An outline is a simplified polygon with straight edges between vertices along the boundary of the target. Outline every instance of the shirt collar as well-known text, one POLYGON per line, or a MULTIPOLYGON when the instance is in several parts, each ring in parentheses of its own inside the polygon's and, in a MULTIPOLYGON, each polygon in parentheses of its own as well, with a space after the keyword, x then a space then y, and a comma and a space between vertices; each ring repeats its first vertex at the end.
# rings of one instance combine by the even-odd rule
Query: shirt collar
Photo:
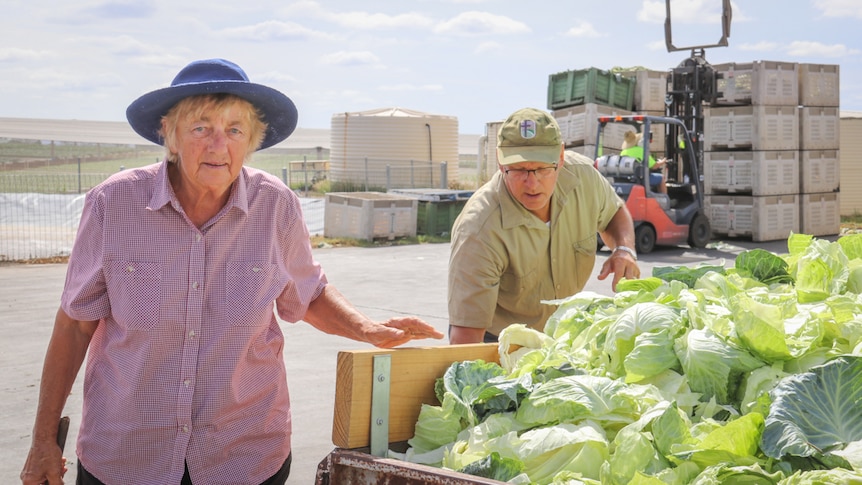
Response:
MULTIPOLYGON (((165 161, 161 163, 156 176, 153 194, 147 207, 149 210, 156 211, 169 204, 173 205, 178 208, 181 207, 168 178, 168 162, 165 161)), ((232 186, 230 196, 225 208, 235 207, 247 215, 248 211, 247 180, 246 167, 242 167, 241 171, 237 179, 232 186)))
MULTIPOLYGON (((502 225, 504 229, 511 229, 523 225, 546 225, 531 213, 511 195, 504 182, 502 172, 498 171, 495 175, 497 185, 496 190, 499 195, 502 219, 502 225)), ((561 189, 561 186, 568 186, 575 175, 568 170, 564 166, 558 169, 558 178, 550 202, 552 208, 551 215, 552 219, 561 209, 565 205, 567 198, 565 191, 561 189)))
POLYGON ((497 185, 496 190, 499 195, 503 229, 512 229, 519 226, 527 226, 544 223, 531 213, 519 202, 511 195, 505 183, 504 177, 502 172, 498 171, 495 175, 497 185))

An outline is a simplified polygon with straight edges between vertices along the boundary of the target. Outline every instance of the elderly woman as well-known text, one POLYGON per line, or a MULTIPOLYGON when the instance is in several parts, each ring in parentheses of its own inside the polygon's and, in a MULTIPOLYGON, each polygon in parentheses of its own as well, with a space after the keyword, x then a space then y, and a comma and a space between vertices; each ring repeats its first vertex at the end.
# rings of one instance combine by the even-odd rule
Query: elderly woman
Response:
POLYGON ((389 348, 416 339, 443 337, 431 325, 411 316, 377 323, 360 314, 326 279, 321 267, 314 261, 297 197, 275 177, 243 165, 255 150, 271 146, 290 136, 298 118, 293 102, 277 90, 250 82, 240 67, 222 59, 195 61, 180 71, 169 87, 147 93, 128 106, 129 124, 145 138, 166 147, 166 162, 118 173, 88 193, 44 367, 31 448, 21 475, 23 484, 60 483, 65 464, 56 441, 56 426, 77 373, 88 351, 81 422, 77 446, 79 484, 284 484, 290 469, 291 416, 283 354, 284 338, 272 308, 287 322, 305 321, 322 331, 389 348))

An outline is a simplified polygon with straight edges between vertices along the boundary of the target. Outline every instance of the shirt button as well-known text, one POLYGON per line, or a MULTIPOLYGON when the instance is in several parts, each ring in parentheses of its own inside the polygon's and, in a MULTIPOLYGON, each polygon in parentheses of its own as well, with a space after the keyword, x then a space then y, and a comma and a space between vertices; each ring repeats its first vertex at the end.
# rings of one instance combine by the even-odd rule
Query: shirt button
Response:
POLYGON ((134 267, 130 265, 131 266, 127 266, 126 270, 128 271, 126 272, 134 272, 135 270, 135 268, 134 267))
POLYGON ((201 239, 201 235, 199 234, 195 234, 195 239, 198 243, 201 239))
POLYGON ((188 433, 189 431, 189 429, 187 425, 182 425, 182 427, 181 428, 184 433, 188 433))
POLYGON ((185 379, 183 382, 184 385, 187 389, 190 385, 190 379, 185 379))
POLYGON ((194 338, 196 335, 195 331, 193 330, 191 330, 188 335, 189 335, 190 338, 194 338))
POLYGON ((199 288, 199 284, 198 282, 194 282, 193 281, 192 288, 196 290, 197 289, 199 288))

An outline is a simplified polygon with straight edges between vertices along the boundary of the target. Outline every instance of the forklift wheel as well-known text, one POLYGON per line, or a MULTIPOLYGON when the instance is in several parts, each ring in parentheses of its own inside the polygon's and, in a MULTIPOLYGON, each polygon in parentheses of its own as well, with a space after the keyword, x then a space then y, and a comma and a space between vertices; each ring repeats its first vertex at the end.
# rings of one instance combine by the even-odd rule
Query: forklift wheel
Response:
POLYGON ((704 248, 709 243, 711 236, 711 228, 708 218, 702 213, 698 213, 693 219, 689 227, 689 231, 688 242, 690 247, 695 248, 704 248))
POLYGON ((654 249, 656 241, 656 233, 652 226, 645 224, 640 224, 635 231, 635 237, 636 251, 640 254, 645 254, 649 253, 654 249))

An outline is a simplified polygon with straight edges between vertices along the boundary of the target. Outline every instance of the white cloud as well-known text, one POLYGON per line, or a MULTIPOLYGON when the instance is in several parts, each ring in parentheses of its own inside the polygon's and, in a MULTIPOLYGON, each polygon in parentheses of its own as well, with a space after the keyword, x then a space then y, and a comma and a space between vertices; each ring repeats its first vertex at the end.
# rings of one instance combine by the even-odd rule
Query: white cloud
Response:
POLYGON ((230 38, 254 41, 274 41, 283 40, 287 41, 308 40, 316 38, 324 38, 329 36, 327 34, 321 33, 292 22, 270 20, 256 24, 224 29, 220 33, 230 38))
POLYGON ((570 37, 586 37, 593 38, 605 36, 608 34, 601 34, 595 29, 591 23, 585 21, 581 21, 578 25, 572 27, 563 35, 570 37))
POLYGON ((637 20, 642 22, 655 23, 661 23, 665 21, 666 14, 665 7, 665 2, 660 0, 644 0, 640 10, 637 12, 637 20))
POLYGON ((851 17, 862 18, 862 4, 857 0, 815 0, 814 3, 815 8, 820 9, 825 17, 851 17))
POLYGON ((50 51, 26 49, 12 47, 10 48, 0 48, 0 62, 13 61, 36 61, 45 59, 54 56, 50 51))
POLYGON ((81 12, 102 19, 138 19, 150 17, 157 11, 154 2, 144 2, 132 0, 110 0, 96 3, 96 4, 81 8, 81 12))
POLYGON ((368 51, 339 51, 323 56, 320 61, 325 64, 340 66, 366 66, 381 67, 380 60, 376 55, 368 51))
POLYGON ((187 55, 181 55, 178 53, 166 54, 168 53, 154 53, 136 57, 134 60, 139 64, 151 67, 171 68, 175 68, 178 70, 188 63, 189 59, 187 55))
POLYGON ((481 54, 490 53, 498 51, 502 49, 502 44, 492 41, 486 41, 480 43, 474 50, 474 54, 481 54))
POLYGON ((371 13, 355 11, 338 14, 332 14, 328 17, 343 27, 364 30, 369 30, 399 28, 429 28, 434 25, 434 20, 424 15, 416 13, 410 13, 394 15, 390 15, 378 13, 371 13))
POLYGON ((389 14, 360 11, 336 12, 327 9, 318 2, 312 1, 302 1, 290 5, 281 11, 291 18, 301 15, 328 21, 348 29, 365 30, 393 29, 404 28, 417 28, 430 29, 436 21, 425 15, 417 13, 389 14))
POLYGON ((835 58, 858 54, 861 52, 856 49, 852 49, 842 44, 835 44, 829 45, 818 42, 804 41, 795 41, 790 43, 787 50, 788 54, 796 56, 835 58))
MULTIPOLYGON (((721 2, 714 0, 672 0, 670 4, 672 24, 678 23, 683 24, 703 24, 703 23, 720 25, 722 11, 721 2)), ((641 8, 637 14, 637 20, 650 23, 664 23, 666 19, 666 2, 662 0, 643 0, 641 8)), ((737 15, 738 11, 735 3, 731 2, 732 20, 738 21, 743 19, 737 15)))
POLYGON ((737 46, 740 50, 745 51, 774 51, 779 49, 781 45, 779 43, 766 41, 762 41, 757 43, 744 43, 737 46))
POLYGON ((442 91, 443 89, 442 85, 436 84, 417 85, 405 83, 400 83, 402 84, 380 86, 378 89, 382 91, 414 92, 442 91))
POLYGON ((662 51, 666 50, 667 47, 665 41, 661 40, 662 41, 654 41, 650 42, 647 44, 647 48, 652 51, 662 51))
POLYGON ((449 20, 441 23, 433 29, 435 33, 443 34, 466 35, 509 34, 529 33, 531 30, 527 25, 523 23, 505 16, 497 15, 486 12, 472 11, 464 12, 449 20))
MULTIPOLYGON (((46 90, 56 92, 97 92, 102 89, 119 86, 123 84, 121 76, 113 74, 92 75, 78 71, 66 71, 53 68, 41 68, 39 69, 13 69, 10 77, 16 80, 15 88, 24 90, 29 93, 34 93, 40 90, 46 90)), ((5 86, 0 84, 5 89, 13 89, 13 82, 7 82, 5 86)))
POLYGON ((130 35, 123 34, 111 36, 107 35, 90 35, 71 37, 64 39, 67 44, 76 46, 76 48, 89 50, 99 48, 104 48, 112 54, 127 57, 132 57, 150 54, 165 53, 161 48, 153 44, 147 44, 130 35))
POLYGON ((265 73, 259 74, 255 76, 255 82, 262 83, 272 82, 275 83, 289 83, 294 82, 298 79, 294 76, 275 71, 270 71, 265 73))

